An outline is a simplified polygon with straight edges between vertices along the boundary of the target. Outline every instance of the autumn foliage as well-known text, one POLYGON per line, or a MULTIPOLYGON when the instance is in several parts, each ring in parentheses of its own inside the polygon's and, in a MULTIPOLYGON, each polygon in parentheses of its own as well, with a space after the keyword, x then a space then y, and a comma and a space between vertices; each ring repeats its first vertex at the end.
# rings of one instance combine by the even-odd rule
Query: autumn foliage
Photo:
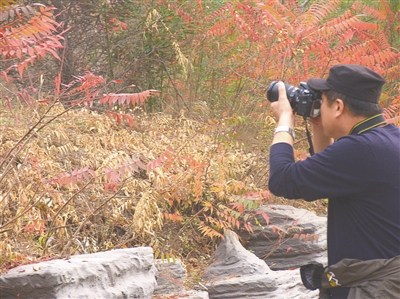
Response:
POLYGON ((58 25, 53 16, 54 8, 45 6, 40 4, 24 5, 19 5, 13 1, 2 1, 1 6, 0 17, 2 24, 0 31, 0 47, 2 56, 6 59, 11 59, 16 58, 20 61, 8 67, 3 73, 8 82, 8 73, 11 68, 16 68, 22 78, 24 70, 42 58, 48 53, 59 59, 60 59, 56 49, 62 48, 62 36, 58 34, 58 25))
MULTIPOLYGON (((268 171, 267 155, 274 122, 268 114, 265 92, 271 80, 282 80, 294 85, 311 77, 324 77, 332 65, 339 63, 357 63, 372 68, 388 80, 380 101, 389 122, 398 123, 400 118, 399 23, 400 12, 393 11, 386 0, 374 8, 357 1, 344 8, 339 0, 312 1, 309 7, 300 7, 297 1, 214 1, 157 1, 141 1, 140 8, 127 1, 87 2, 85 6, 67 0, 63 11, 40 4, 23 5, 13 1, 0 1, 0 44, 4 79, 1 83, 0 142, 0 269, 37 259, 141 245, 153 246, 156 257, 182 257, 207 255, 212 251, 226 228, 251 231, 262 217, 268 226, 268 215, 256 211, 259 204, 280 200, 270 196, 266 186, 268 171), (68 12, 87 13, 93 39, 84 40, 74 49, 69 48, 70 38, 80 26, 69 27, 55 18, 68 12), (81 72, 70 75, 69 57, 79 59, 81 72), (82 53, 89 48, 90 52, 80 57, 73 52, 82 53), (134 20, 129 12, 142 13, 134 20), (91 47, 84 48, 84 42, 91 42, 91 47)), ((297 158, 302 158, 306 153, 303 126, 298 126, 297 158)), ((324 202, 318 206, 306 206, 323 212, 324 202)))

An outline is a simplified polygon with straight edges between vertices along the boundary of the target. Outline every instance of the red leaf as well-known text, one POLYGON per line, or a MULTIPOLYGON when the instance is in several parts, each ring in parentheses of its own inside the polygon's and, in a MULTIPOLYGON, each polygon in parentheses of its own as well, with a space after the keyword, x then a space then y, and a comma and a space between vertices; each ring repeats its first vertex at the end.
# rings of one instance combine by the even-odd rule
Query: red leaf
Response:
POLYGON ((261 211, 257 211, 256 214, 261 214, 261 215, 264 219, 267 225, 269 225, 270 219, 268 215, 269 214, 264 213, 266 212, 261 211))
POLYGON ((6 96, 7 104, 10 111, 11 112, 12 112, 12 108, 10 98, 9 100, 9 96, 6 96))
POLYGON ((137 106, 135 105, 139 104, 139 99, 138 94, 132 94, 131 97, 131 101, 132 105, 137 106))
POLYGON ((50 52, 53 56, 59 60, 61 60, 59 56, 52 48, 46 47, 46 51, 50 52))
POLYGON ((252 226, 250 222, 248 222, 244 224, 245 227, 248 232, 253 233, 253 231, 252 226))
POLYGON ((21 48, 17 48, 16 50, 16 54, 17 58, 22 59, 22 53, 21 48))
POLYGON ((21 80, 23 76, 23 72, 25 67, 25 62, 18 64, 17 67, 21 80))
POLYGON ((7 83, 9 83, 9 79, 7 73, 8 72, 3 71, 2 74, 5 79, 7 83))

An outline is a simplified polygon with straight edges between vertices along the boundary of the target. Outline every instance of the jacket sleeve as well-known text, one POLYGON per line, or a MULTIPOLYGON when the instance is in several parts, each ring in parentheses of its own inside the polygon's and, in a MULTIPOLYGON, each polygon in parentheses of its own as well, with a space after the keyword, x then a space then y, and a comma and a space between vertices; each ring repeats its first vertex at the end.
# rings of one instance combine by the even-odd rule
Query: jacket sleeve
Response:
POLYGON ((344 138, 337 141, 322 151, 302 161, 295 162, 292 146, 286 143, 278 143, 271 146, 270 153, 270 173, 268 186, 273 195, 282 196, 289 199, 295 199, 302 198, 308 201, 324 198, 330 198, 359 193, 366 189, 364 185, 374 181, 375 177, 371 176, 373 165, 374 157, 365 146, 360 145, 354 138, 344 138))
POLYGON ((279 143, 272 145, 270 151, 270 172, 268 184, 268 188, 274 195, 279 196, 283 196, 290 199, 294 199, 298 198, 294 194, 290 189, 285 179, 291 170, 293 164, 295 163, 293 149, 291 145, 284 143, 279 143))

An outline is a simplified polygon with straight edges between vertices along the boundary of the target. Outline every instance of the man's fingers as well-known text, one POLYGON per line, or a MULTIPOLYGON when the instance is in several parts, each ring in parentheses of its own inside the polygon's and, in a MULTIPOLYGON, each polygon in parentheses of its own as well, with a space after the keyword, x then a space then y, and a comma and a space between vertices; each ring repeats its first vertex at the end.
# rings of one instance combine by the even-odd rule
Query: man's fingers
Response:
POLYGON ((278 82, 278 86, 279 98, 280 98, 286 99, 287 95, 286 97, 286 91, 285 86, 283 82, 278 82))

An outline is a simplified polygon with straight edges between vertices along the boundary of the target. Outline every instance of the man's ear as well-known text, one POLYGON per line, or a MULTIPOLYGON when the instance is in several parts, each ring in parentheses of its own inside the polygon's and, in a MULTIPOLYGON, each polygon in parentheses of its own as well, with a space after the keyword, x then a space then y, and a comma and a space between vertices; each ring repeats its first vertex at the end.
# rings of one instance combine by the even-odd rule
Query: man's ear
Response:
POLYGON ((345 110, 345 106, 343 100, 339 99, 336 99, 334 103, 335 107, 335 116, 337 117, 341 116, 344 112, 345 110))

